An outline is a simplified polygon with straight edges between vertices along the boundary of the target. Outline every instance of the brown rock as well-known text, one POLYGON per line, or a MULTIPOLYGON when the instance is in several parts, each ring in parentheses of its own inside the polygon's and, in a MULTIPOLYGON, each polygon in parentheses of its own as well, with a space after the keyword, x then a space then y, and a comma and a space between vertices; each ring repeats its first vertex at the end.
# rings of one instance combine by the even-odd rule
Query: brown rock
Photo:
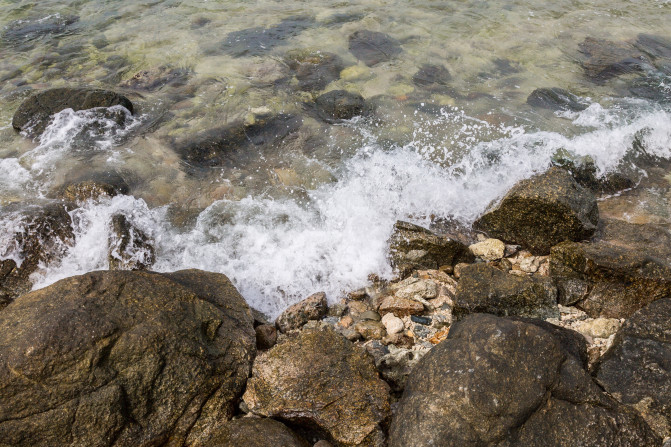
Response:
POLYGON ((193 447, 310 447, 308 443, 287 427, 281 423, 272 419, 246 417, 223 423, 215 428, 203 439, 196 443, 193 447))
POLYGON ((278 318, 276 322, 276 326, 281 332, 285 332, 299 328, 311 320, 316 320, 320 319, 326 315, 328 311, 326 296, 324 292, 320 292, 309 296, 309 297, 285 310, 278 318))
POLYGON ((110 236, 108 256, 109 270, 148 270, 155 261, 155 252, 150 238, 141 230, 134 225, 122 214, 117 214, 112 217, 111 225, 112 229, 110 236))
POLYGON ((355 329, 364 339, 369 340, 379 340, 383 338, 386 334, 386 330, 383 324, 377 321, 369 320, 365 320, 359 322, 355 324, 355 329))
POLYGON ((269 349, 275 345, 277 341, 277 332, 276 328, 272 325, 268 324, 263 324, 255 327, 256 337, 256 343, 257 349, 261 350, 265 350, 269 349))
POLYGON ((424 311, 424 306, 420 303, 416 301, 408 299, 400 298, 393 296, 389 296, 383 300, 383 301, 379 309, 380 314, 392 313, 399 318, 410 315, 421 315, 424 311))

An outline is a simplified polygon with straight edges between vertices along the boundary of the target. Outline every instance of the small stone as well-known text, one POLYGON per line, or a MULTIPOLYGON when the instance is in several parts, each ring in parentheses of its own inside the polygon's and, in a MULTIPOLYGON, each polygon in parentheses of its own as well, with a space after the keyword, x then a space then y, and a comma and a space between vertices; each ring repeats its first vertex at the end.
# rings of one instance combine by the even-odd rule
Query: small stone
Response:
POLYGON ((506 257, 510 257, 514 255, 519 251, 521 247, 519 245, 507 244, 505 246, 504 256, 506 257))
POLYGON ((336 303, 336 304, 329 306, 328 312, 328 316, 338 317, 342 316, 345 312, 347 308, 347 305, 343 303, 336 303))
POLYGON ((380 321, 381 317, 379 316, 381 315, 374 311, 366 311, 360 315, 360 320, 380 321))
POLYGON ((277 332, 276 328, 272 325, 267 324, 263 324, 255 327, 256 335, 256 341, 257 349, 261 350, 265 350, 269 349, 275 345, 277 341, 277 332))
POLYGON ((449 327, 444 327, 444 328, 435 333, 429 340, 429 342, 435 345, 446 339, 449 333, 449 327))
POLYGON ((437 286, 435 282, 431 280, 424 280, 416 278, 409 278, 392 286, 391 289, 395 291, 395 297, 419 301, 421 299, 425 300, 435 298, 438 294, 437 286))
POLYGON ((360 290, 353 291, 348 294, 348 299, 356 301, 360 301, 365 299, 367 294, 366 293, 365 289, 358 289, 360 290))
POLYGON ((622 324, 619 319, 609 318, 597 318, 595 319, 589 319, 581 322, 577 325, 576 330, 585 335, 595 338, 607 338, 614 334, 618 331, 622 324))
POLYGON ((320 292, 312 295, 300 302, 286 309, 278 318, 276 322, 276 326, 281 332, 285 332, 299 328, 311 320, 317 320, 325 316, 328 309, 326 297, 326 293, 320 292))
POLYGON ((424 312, 424 306, 420 303, 414 300, 412 300, 391 296, 386 298, 385 298, 380 306, 379 311, 383 314, 391 312, 397 317, 401 317, 413 314, 420 314, 424 312))
POLYGON ((519 266, 520 270, 526 273, 535 273, 538 269, 538 265, 535 257, 527 257, 522 260, 519 264, 519 266))
POLYGON ((388 313, 383 316, 381 321, 384 326, 388 334, 395 334, 399 333, 404 330, 404 326, 403 321, 392 313, 388 313))
POLYGON ((414 339, 402 333, 397 333, 395 334, 389 334, 382 339, 382 343, 386 345, 392 345, 399 348, 412 348, 414 344, 414 339))
POLYGON ((344 328, 346 328, 350 327, 353 323, 353 318, 349 315, 342 318, 341 319, 338 324, 340 326, 344 328))
POLYGON ((469 248, 474 255, 486 261, 492 261, 500 259, 505 255, 505 244, 499 240, 490 238, 478 243, 470 245, 469 248))
POLYGON ((412 315, 410 318, 413 322, 423 325, 431 325, 432 319, 428 317, 425 317, 412 315))
POLYGON ((370 310, 370 308, 365 302, 359 301, 349 301, 348 304, 348 308, 349 314, 353 317, 358 317, 365 312, 370 310))
POLYGON ((359 322, 355 324, 354 329, 364 338, 368 340, 379 340, 383 338, 386 334, 385 328, 383 324, 379 322, 370 320, 365 320, 359 322))

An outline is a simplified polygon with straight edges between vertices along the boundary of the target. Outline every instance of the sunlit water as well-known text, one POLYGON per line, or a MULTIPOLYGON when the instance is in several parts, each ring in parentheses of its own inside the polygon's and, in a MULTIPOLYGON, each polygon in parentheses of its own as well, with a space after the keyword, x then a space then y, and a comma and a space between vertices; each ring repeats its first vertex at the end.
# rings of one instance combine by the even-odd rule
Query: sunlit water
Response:
MULTIPOLYGON (((77 243, 60 262, 45 267, 35 275, 36 288, 75 274, 106 268, 111 215, 121 212, 154 241, 157 259, 152 268, 161 272, 193 267, 227 274, 254 306, 273 315, 304 296, 323 289, 334 302, 346 291, 366 285, 368 274, 392 275, 387 259, 387 240, 396 219, 410 220, 428 226, 432 218, 449 217, 469 224, 517 181, 547 169, 558 150, 593 158, 601 174, 614 170, 634 170, 651 176, 632 165, 635 138, 648 154, 671 158, 671 108, 668 101, 634 98, 630 86, 644 75, 670 86, 671 59, 659 58, 639 72, 615 77, 597 85, 584 74, 579 46, 589 35, 632 47, 641 32, 670 39, 671 3, 663 1, 626 2, 430 1, 287 2, 173 1, 116 2, 98 1, 18 3, 0 0, 1 55, 0 60, 0 206, 47 197, 54 188, 83 173, 105 170, 119 171, 131 186, 131 195, 90 203, 72 211, 77 243), (32 141, 16 133, 9 122, 17 106, 32 92, 52 86, 94 85, 126 93, 138 110, 121 129, 110 124, 92 135, 88 129, 94 112, 61 111, 41 138, 32 141), (222 168, 196 169, 182 161, 173 148, 205 130, 240 120, 250 120, 257 113, 286 113, 300 115, 304 123, 296 134, 262 153, 251 152, 222 168), (304 49, 334 53, 343 59, 341 78, 312 93, 301 91, 286 62, 287 53, 304 49), (373 116, 329 125, 310 112, 311 97, 337 88, 357 92, 377 108, 373 116), (363 29, 385 32, 400 42, 403 51, 391 60, 368 68, 348 51, 348 35, 363 29), (555 112, 526 105, 527 96, 538 87, 562 87, 581 97, 590 106, 582 112, 555 112), (160 68, 175 74, 179 81, 148 91, 133 90, 128 82, 136 72, 160 68), (451 75, 446 88, 425 90, 411 79, 423 64, 444 65, 451 75), (237 32, 250 29, 278 32, 281 37, 244 54, 231 47, 237 32), (294 24, 290 32, 279 31, 286 22, 294 24)), ((654 190, 602 200, 604 214, 639 221, 669 224, 668 183, 659 172, 654 190)), ((4 243, 17 225, 12 214, 1 216, 4 243)), ((3 246, 5 256, 13 256, 11 247, 3 246)))

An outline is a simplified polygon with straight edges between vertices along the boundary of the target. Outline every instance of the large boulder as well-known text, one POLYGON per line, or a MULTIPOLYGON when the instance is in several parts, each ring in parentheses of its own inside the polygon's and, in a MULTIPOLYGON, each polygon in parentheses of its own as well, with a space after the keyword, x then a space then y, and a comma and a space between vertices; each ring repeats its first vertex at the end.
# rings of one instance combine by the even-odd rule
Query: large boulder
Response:
POLYGON ((502 318, 486 314, 476 314, 453 325, 447 339, 435 347, 422 358, 409 376, 390 430, 390 447, 505 446, 543 447, 547 446, 624 447, 659 446, 660 441, 641 417, 611 398, 595 384, 586 370, 585 339, 578 334, 540 321, 502 318))
POLYGON ((294 337, 259 355, 254 363, 253 371, 243 398, 251 412, 261 416, 277 418, 283 420, 312 437, 324 437, 336 447, 355 446, 383 447, 385 440, 383 427, 391 414, 389 386, 378 377, 372 358, 361 348, 357 347, 331 329, 323 330, 304 330, 294 337))
POLYGON ((643 416, 660 437, 671 437, 671 298, 656 301, 638 311, 627 320, 616 336, 613 344, 600 361, 595 370, 595 376, 600 385, 620 402, 635 407, 643 416))
POLYGON ((58 88, 42 91, 30 97, 23 102, 16 111, 13 117, 12 126, 19 131, 24 131, 31 137, 40 135, 46 128, 54 114, 66 109, 72 109, 76 111, 102 107, 106 108, 121 105, 133 114, 133 104, 124 96, 109 90, 80 87, 78 88, 58 88))
POLYGON ((111 197, 128 194, 130 190, 129 186, 121 175, 113 171, 105 171, 101 172, 89 173, 74 179, 70 180, 57 188, 52 193, 52 195, 66 201, 80 204, 90 200, 97 201, 104 197, 111 197))
POLYGON ((550 259, 550 274, 559 285, 577 283, 584 290, 573 303, 592 317, 625 318, 651 302, 671 295, 671 233, 663 227, 651 224, 636 224, 614 219, 603 219, 594 242, 582 243, 568 242, 562 243, 552 248, 550 259))
POLYGON ((235 420, 222 424, 213 429, 204 439, 197 443, 197 447, 311 447, 308 443, 297 435, 291 430, 281 423, 272 419, 248 417, 235 420))
POLYGON ((390 239, 389 256, 392 266, 402 273, 415 269, 436 269, 442 265, 452 266, 460 262, 472 262, 475 258, 466 245, 451 237, 439 235, 417 225, 402 221, 397 221, 390 239))
POLYGON ((18 204, 12 204, 3 208, 3 220, 11 224, 12 234, 6 234, 4 238, 0 238, 0 254, 12 256, 0 261, 0 309, 15 298, 29 291, 32 287, 32 281, 30 275, 36 272, 41 267, 60 260, 74 242, 74 235, 72 227, 72 220, 63 204, 57 203, 51 203, 44 206, 25 206, 18 204))
POLYGON ((515 185, 500 202, 489 210, 474 223, 474 228, 509 243, 521 245, 537 255, 547 255, 551 247, 565 240, 576 241, 587 239, 593 235, 598 222, 598 210, 595 196, 589 191, 582 187, 564 170, 554 167, 544 173, 522 181, 515 185))
POLYGON ((230 418, 247 379, 255 352, 255 337, 251 312, 244 300, 225 276, 196 270, 188 270, 167 274, 140 272, 95 272, 62 280, 46 288, 24 295, 0 312, 0 393, 0 446, 21 446, 86 445, 95 446, 190 445, 217 423, 230 418))
POLYGON ((460 279, 457 286, 453 310, 454 315, 458 317, 471 313, 489 313, 502 316, 515 315, 546 318, 559 316, 557 305, 556 291, 549 283, 539 279, 534 279, 512 275, 483 263, 466 266, 462 269, 460 279))

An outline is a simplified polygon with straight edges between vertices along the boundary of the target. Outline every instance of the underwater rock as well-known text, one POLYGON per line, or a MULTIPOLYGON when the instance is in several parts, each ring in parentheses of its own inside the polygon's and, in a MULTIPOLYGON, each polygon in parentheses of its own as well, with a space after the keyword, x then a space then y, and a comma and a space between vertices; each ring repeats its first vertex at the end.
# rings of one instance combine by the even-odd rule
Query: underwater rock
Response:
POLYGON ((413 76, 412 79, 413 83, 418 86, 430 90, 440 90, 445 88, 451 79, 451 76, 448 70, 442 65, 424 64, 420 68, 413 76))
POLYGON ((550 260, 550 274, 557 283, 569 280, 577 280, 587 282, 588 292, 575 302, 575 306, 585 311, 590 317, 625 318, 651 302, 671 295, 671 233, 663 227, 651 224, 636 224, 614 219, 603 219, 600 224, 599 231, 592 242, 564 242, 552 248, 550 260))
POLYGON ((108 254, 109 270, 146 270, 150 268, 155 260, 155 251, 150 238, 142 231, 137 228, 122 214, 115 214, 112 218, 108 254))
POLYGON ((331 82, 340 78, 340 72, 344 69, 344 64, 341 58, 335 54, 327 52, 315 51, 311 52, 299 51, 287 53, 285 60, 290 69, 293 71, 298 81, 299 89, 305 91, 316 91, 324 89, 331 82))
POLYGON ((574 179, 579 185, 597 194, 613 194, 635 186, 635 182, 627 176, 618 172, 608 172, 600 176, 597 175, 597 167, 592 158, 588 156, 582 157, 576 157, 571 155, 565 151, 561 150, 553 156, 552 164, 566 170, 574 179))
POLYGON ((4 41, 13 45, 22 45, 47 36, 57 36, 65 34, 72 31, 72 25, 79 21, 79 17, 71 15, 62 16, 58 14, 52 14, 46 17, 18 20, 8 23, 2 36, 4 41))
POLYGON ((549 254, 551 247, 565 240, 578 241, 590 238, 595 231, 598 220, 598 209, 595 196, 577 183, 565 170, 555 167, 544 173, 522 181, 516 184, 501 201, 476 220, 473 227, 505 242, 520 245, 537 255, 549 254))
POLYGON ((579 46, 579 51, 588 58, 582 63, 582 65, 586 76, 595 83, 601 84, 610 79, 624 74, 642 71, 645 67, 650 65, 648 58, 640 52, 633 48, 604 39, 598 39, 591 37, 587 37, 579 46))
MULTIPOLYGON (((38 136, 45 130, 53 115, 65 109, 72 109, 76 111, 97 108, 108 108, 119 105, 133 113, 133 105, 126 97, 111 91, 84 87, 82 88, 58 88, 42 91, 30 97, 23 102, 16 111, 13 117, 12 126, 17 130, 26 132, 31 137, 38 136)), ((120 119, 125 120, 125 114, 114 114, 110 118, 116 121, 120 119)))
POLYGON ((589 105, 580 101, 582 99, 565 90, 560 88, 555 87, 553 88, 538 88, 531 93, 527 99, 527 104, 536 107, 543 108, 555 111, 580 111, 585 110, 589 105))
POLYGON ((313 18, 305 16, 295 16, 283 20, 276 25, 267 28, 261 27, 256 27, 233 32, 229 33, 223 43, 222 48, 225 53, 234 57, 253 56, 261 56, 266 54, 274 48, 282 44, 287 40, 298 35, 307 29, 311 28, 315 23, 313 18))
POLYGON ((628 93, 637 98, 642 98, 661 103, 671 103, 671 85, 668 77, 656 75, 642 77, 632 80, 628 88, 628 93))
POLYGON ((113 197, 120 194, 124 195, 129 193, 130 188, 122 176, 115 172, 110 171, 87 174, 67 183, 57 188, 53 195, 58 198, 71 202, 80 204, 89 200, 97 201, 104 197, 113 197))
POLYGON ((316 106, 319 113, 325 120, 342 119, 346 120, 358 116, 367 114, 368 108, 363 97, 359 94, 350 92, 343 90, 333 90, 317 97, 315 101, 316 106))
POLYGON ((642 33, 637 36, 637 40, 634 44, 636 48, 653 58, 664 58, 671 59, 671 39, 660 36, 642 33))
POLYGON ((99 271, 62 280, 48 287, 26 294, 0 312, 0 395, 0 430, 3 445, 34 447, 60 445, 133 446, 163 444, 169 439, 177 445, 189 445, 212 428, 233 416, 234 408, 244 388, 256 350, 251 312, 244 300, 224 275, 193 270, 165 274, 121 271, 99 271))
POLYGON ((362 30, 356 32, 349 36, 349 50, 356 58, 364 62, 367 66, 371 67, 380 63, 390 60, 394 57, 402 52, 402 48, 397 40, 384 33, 366 30, 362 30))
POLYGON ((289 423, 299 432, 316 433, 318 438, 325 434, 328 440, 341 447, 357 446, 368 447, 383 447, 385 439, 382 427, 391 416, 389 386, 379 378, 371 357, 361 348, 356 346, 331 329, 319 330, 306 330, 265 352, 258 355, 254 363, 252 376, 248 381, 243 399, 252 413, 266 417, 278 418, 289 423))
POLYGON ((660 441, 641 417, 603 392, 586 371, 586 346, 584 338, 577 333, 534 320, 502 318, 486 314, 475 314, 452 326, 446 339, 422 357, 410 374, 390 428, 390 447, 422 447, 427 446, 462 447, 491 445, 536 447, 572 445, 595 447, 651 447, 660 445, 660 441))
POLYGON ((188 69, 180 68, 172 68, 164 66, 147 70, 143 70, 137 73, 130 79, 120 84, 120 87, 143 91, 152 92, 160 89, 167 85, 170 86, 182 86, 187 82, 191 74, 188 69))

